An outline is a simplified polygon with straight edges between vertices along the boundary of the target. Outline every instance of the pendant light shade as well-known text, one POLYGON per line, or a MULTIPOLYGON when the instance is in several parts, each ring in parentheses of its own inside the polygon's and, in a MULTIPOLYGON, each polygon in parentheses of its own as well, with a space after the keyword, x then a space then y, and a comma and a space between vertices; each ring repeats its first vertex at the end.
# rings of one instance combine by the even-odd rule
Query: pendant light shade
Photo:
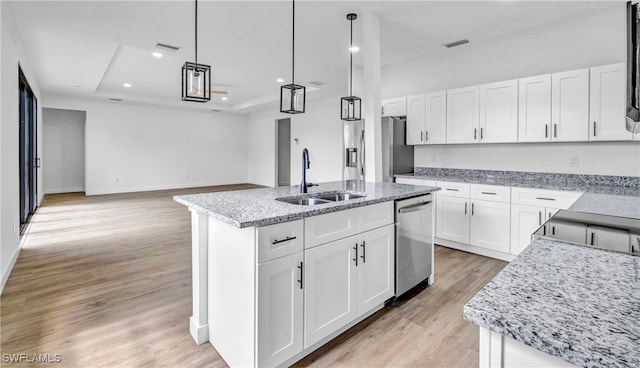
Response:
POLYGON ((305 113, 306 88, 305 87, 294 82, 295 61, 295 0, 293 0, 292 3, 292 73, 291 84, 281 85, 280 98, 280 112, 285 113, 294 114, 305 113))
POLYGON ((352 63, 353 55, 353 20, 357 19, 357 14, 349 13, 346 19, 350 21, 350 45, 349 49, 350 55, 349 78, 349 96, 343 97, 341 99, 341 120, 350 121, 361 120, 361 99, 353 95, 353 61, 352 63))
POLYGON ((195 0, 195 62, 185 62, 182 68, 182 101, 202 102, 202 103, 210 101, 211 97, 211 66, 198 63, 197 54, 197 24, 198 2, 195 0))

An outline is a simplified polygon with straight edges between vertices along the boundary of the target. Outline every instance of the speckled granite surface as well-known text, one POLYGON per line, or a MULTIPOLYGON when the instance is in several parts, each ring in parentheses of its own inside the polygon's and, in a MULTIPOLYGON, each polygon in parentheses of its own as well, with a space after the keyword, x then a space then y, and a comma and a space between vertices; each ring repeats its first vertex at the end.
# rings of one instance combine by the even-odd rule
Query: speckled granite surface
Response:
POLYGON ((430 193, 439 189, 435 187, 416 186, 391 183, 375 183, 356 181, 341 181, 325 183, 309 188, 309 198, 315 193, 338 191, 349 191, 367 194, 366 197, 352 200, 307 206, 290 204, 276 201, 275 198, 296 196, 300 195, 300 186, 295 186, 272 188, 266 188, 176 196, 174 200, 231 225, 241 228, 253 226, 263 226, 357 207, 430 193))
POLYGON ((460 182, 518 187, 523 187, 558 190, 580 191, 587 192, 640 197, 640 177, 616 176, 588 175, 506 171, 474 170, 433 168, 415 167, 415 173, 395 175, 399 177, 419 178, 428 180, 460 182))
POLYGON ((640 257, 609 252, 554 241, 536 240, 464 306, 464 318, 480 326, 485 327, 576 365, 584 367, 640 367, 640 257))
POLYGON ((578 200, 568 209, 571 211, 602 214, 613 216, 640 219, 640 197, 630 196, 625 196, 586 192, 579 197, 578 200))

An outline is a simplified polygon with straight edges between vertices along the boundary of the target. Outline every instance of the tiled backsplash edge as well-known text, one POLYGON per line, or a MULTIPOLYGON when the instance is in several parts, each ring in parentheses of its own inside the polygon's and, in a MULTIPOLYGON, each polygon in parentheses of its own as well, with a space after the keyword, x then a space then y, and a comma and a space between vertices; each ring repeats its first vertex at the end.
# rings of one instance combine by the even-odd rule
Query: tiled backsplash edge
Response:
POLYGON ((595 175, 573 174, 530 172, 508 171, 483 170, 422 167, 415 167, 414 172, 418 175, 470 178, 487 179, 515 179, 525 181, 553 182, 560 183, 580 185, 601 185, 620 186, 632 188, 640 188, 640 177, 630 176, 617 176, 595 175))

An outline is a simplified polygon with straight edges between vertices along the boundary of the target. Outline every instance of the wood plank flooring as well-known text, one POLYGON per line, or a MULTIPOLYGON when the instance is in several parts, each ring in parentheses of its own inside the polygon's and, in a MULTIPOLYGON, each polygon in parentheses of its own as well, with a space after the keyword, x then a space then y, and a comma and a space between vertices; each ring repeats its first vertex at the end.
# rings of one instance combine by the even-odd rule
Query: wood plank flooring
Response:
MULTIPOLYGON (((0 351, 4 354, 39 354, 60 355, 61 364, 9 363, 2 358, 2 367, 47 366, 78 367, 227 367, 209 343, 197 346, 190 337, 188 319, 191 314, 191 278, 190 217, 186 208, 172 200, 172 195, 251 188, 251 184, 179 190, 86 197, 82 194, 48 195, 36 214, 15 267, 0 298, 0 351)), ((462 319, 462 305, 505 266, 504 262, 441 247, 436 247, 436 283, 382 310, 301 361, 295 366, 333 367, 340 366, 363 367, 381 366, 434 367, 476 367, 478 358, 478 328, 462 319)))

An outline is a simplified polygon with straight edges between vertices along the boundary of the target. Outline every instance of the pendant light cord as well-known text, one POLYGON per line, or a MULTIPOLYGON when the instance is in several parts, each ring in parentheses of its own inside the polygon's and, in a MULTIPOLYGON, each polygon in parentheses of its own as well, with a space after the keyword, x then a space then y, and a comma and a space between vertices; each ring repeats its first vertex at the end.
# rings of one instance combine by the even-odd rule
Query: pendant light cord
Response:
MULTIPOLYGON (((197 55, 197 51, 198 41, 197 43, 198 31, 197 25, 198 19, 197 15, 198 11, 198 2, 199 1, 195 0, 195 60, 196 66, 198 63, 197 55)), ((197 65, 196 68, 197 70, 197 65)))
POLYGON ((350 22, 350 50, 349 48, 350 56, 350 84, 349 89, 350 87, 350 93, 349 91, 350 96, 353 96, 352 88, 353 86, 352 80, 353 78, 353 74, 352 70, 353 62, 352 63, 353 55, 353 19, 351 19, 350 22))
POLYGON ((295 58, 295 0, 292 0, 292 75, 291 84, 294 84, 295 58))

